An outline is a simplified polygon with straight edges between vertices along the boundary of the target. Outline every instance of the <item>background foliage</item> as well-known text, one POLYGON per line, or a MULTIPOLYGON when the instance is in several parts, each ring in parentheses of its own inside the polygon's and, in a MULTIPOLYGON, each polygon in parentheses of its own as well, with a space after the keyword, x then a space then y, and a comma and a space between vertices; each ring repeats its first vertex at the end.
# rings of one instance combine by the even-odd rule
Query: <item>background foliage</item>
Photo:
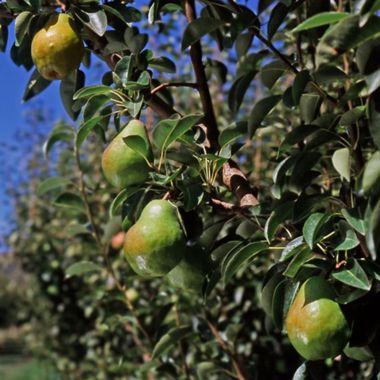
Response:
MULTIPOLYGON (((95 54, 108 65, 99 67, 101 82, 86 87, 83 71, 78 70, 60 83, 62 102, 75 123, 56 123, 43 147, 46 158, 36 154, 29 163, 32 175, 21 192, 17 192, 16 228, 8 242, 32 281, 25 310, 33 327, 27 335, 32 351, 51 359, 64 379, 229 378, 250 379, 315 378, 324 379, 377 379, 379 350, 378 311, 380 269, 378 263, 380 210, 379 189, 380 66, 377 59, 380 43, 379 1, 259 1, 257 7, 232 1, 174 2, 156 1, 134 7, 128 3, 80 1, 60 4, 76 19, 88 51, 86 65, 95 54), (202 295, 171 287, 165 279, 143 280, 132 273, 112 237, 130 228, 149 199, 167 196, 180 207, 189 240, 202 242, 213 262, 204 278, 202 295), (353 331, 349 344, 336 360, 303 363, 286 339, 283 320, 299 284, 314 274, 322 274, 332 283, 353 331), (114 189, 105 183, 99 165, 104 146, 129 119, 138 117, 146 122, 154 152, 151 176, 140 188, 114 189)), ((8 24, 15 18, 16 39, 10 50, 13 61, 31 71, 33 65, 29 54, 31 40, 55 5, 34 1, 8 0, 0 5, 0 48, 6 49, 8 24)), ((50 84, 33 71, 23 99, 28 100, 50 84)), ((146 154, 146 147, 137 139, 124 141, 139 154, 146 154)))

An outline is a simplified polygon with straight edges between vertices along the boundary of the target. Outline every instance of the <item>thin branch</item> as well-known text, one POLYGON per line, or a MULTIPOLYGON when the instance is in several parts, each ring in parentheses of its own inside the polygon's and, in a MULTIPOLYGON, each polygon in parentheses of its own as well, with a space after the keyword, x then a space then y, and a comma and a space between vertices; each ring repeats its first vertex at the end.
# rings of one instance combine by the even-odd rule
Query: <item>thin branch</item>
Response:
MULTIPOLYGON (((207 136, 210 142, 210 150, 213 151, 217 150, 218 146, 218 139, 219 133, 213 105, 205 71, 204 69, 202 47, 200 41, 198 41, 190 46, 190 55, 200 95, 203 111, 205 116, 204 123, 207 128, 207 136)), ((188 23, 193 22, 196 18, 196 12, 194 0, 185 0, 184 6, 185 10, 185 13, 188 23)))
POLYGON ((127 306, 135 320, 140 330, 147 340, 152 344, 152 339, 143 326, 135 310, 133 305, 130 301, 126 296, 126 287, 123 285, 121 283, 117 277, 108 256, 108 246, 102 242, 100 231, 97 224, 95 220, 94 214, 89 201, 87 194, 86 187, 84 179, 84 174, 82 168, 79 151, 75 148, 75 154, 78 170, 79 168, 79 188, 86 210, 86 214, 93 229, 93 235, 98 247, 101 254, 105 263, 106 269, 108 273, 112 278, 115 284, 119 291, 123 293, 127 306))
POLYGON ((216 340, 221 349, 229 356, 232 362, 234 368, 236 372, 237 378, 239 380, 247 380, 247 378, 244 373, 245 373, 245 371, 238 359, 236 355, 224 341, 221 336, 216 326, 207 318, 206 317, 206 321, 209 328, 216 340))
POLYGON ((181 82, 166 82, 159 85, 153 89, 151 91, 151 95, 153 95, 168 87, 188 87, 197 89, 198 88, 198 84, 197 83, 181 82))

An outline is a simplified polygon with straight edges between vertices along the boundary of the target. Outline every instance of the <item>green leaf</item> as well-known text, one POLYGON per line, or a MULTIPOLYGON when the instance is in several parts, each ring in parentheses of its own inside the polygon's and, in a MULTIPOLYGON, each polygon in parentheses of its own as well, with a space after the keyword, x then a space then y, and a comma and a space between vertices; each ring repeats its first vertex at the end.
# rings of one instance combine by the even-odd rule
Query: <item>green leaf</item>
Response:
POLYGON ((8 27, 5 25, 1 25, 0 23, 0 51, 5 52, 7 46, 8 36, 8 27))
POLYGON ((55 144, 62 141, 65 142, 71 142, 73 141, 75 136, 74 131, 71 127, 65 124, 58 124, 52 131, 43 146, 43 152, 46 157, 47 157, 50 151, 55 144))
POLYGON ((362 189, 366 194, 370 193, 372 189, 380 183, 380 151, 376 151, 371 157, 366 164, 363 174, 362 185, 362 189))
POLYGON ((76 8, 75 7, 75 12, 78 17, 85 25, 99 36, 103 36, 105 34, 107 26, 107 17, 105 11, 102 9, 97 10, 99 11, 93 12, 85 12, 76 8))
POLYGON ((272 10, 268 24, 268 31, 267 29, 268 38, 271 40, 274 35, 288 14, 288 8, 284 3, 280 2, 279 2, 272 10))
POLYGON ((284 73, 288 68, 286 64, 283 61, 279 60, 275 60, 262 67, 260 71, 261 75, 261 80, 264 85, 270 89, 271 88, 272 88, 275 83, 284 73))
POLYGON ((342 177, 349 182, 350 180, 351 161, 350 150, 347 148, 342 148, 340 149, 335 151, 332 157, 332 163, 335 169, 340 175, 342 177))
POLYGON ((232 143, 238 139, 242 136, 242 131, 238 128, 227 128, 223 130, 222 130, 218 138, 219 145, 222 147, 232 143))
POLYGON ((312 213, 305 222, 303 228, 303 235, 306 242, 312 250, 319 237, 319 233, 322 228, 327 222, 331 218, 331 214, 317 213, 312 213))
POLYGON ((69 192, 65 192, 65 193, 60 194, 55 200, 53 204, 56 206, 64 208, 73 209, 83 212, 85 210, 83 201, 82 200, 79 196, 73 193, 69 192))
POLYGON ((106 116, 102 115, 91 118, 82 124, 82 125, 79 129, 76 135, 75 143, 76 149, 78 149, 79 150, 82 145, 87 138, 90 133, 99 123, 99 122, 103 120, 106 116))
POLYGON ((373 208, 369 205, 367 206, 366 215, 367 230, 366 237, 367 245, 373 259, 374 261, 376 258, 379 251, 380 253, 380 233, 379 235, 380 227, 380 201, 377 201, 373 208))
POLYGON ((350 258, 346 265, 337 270, 332 273, 332 277, 341 282, 352 287, 360 289, 369 291, 371 288, 371 284, 365 272, 356 259, 350 258))
POLYGON ((285 261, 294 256, 300 249, 304 245, 304 241, 303 236, 299 236, 288 243, 284 248, 281 253, 281 255, 279 261, 285 261))
POLYGON ((353 124, 357 122, 361 118, 365 115, 366 107, 367 106, 358 106, 344 113, 341 118, 339 122, 340 125, 344 126, 348 126, 353 124))
POLYGON ((168 119, 160 121, 156 126, 153 132, 153 141, 156 146, 161 150, 165 150, 174 142, 179 139, 202 119, 204 115, 190 115, 192 114, 186 116, 179 119, 168 119))
POLYGON ((75 93, 73 97, 74 100, 86 98, 91 97, 95 95, 99 95, 103 94, 110 95, 113 90, 111 87, 102 85, 92 85, 94 86, 89 86, 82 88, 75 93))
POLYGON ((312 257, 312 253, 311 249, 307 246, 304 246, 299 249, 297 249, 297 251, 295 255, 283 273, 286 277, 294 278, 303 265, 312 257))
POLYGON ((331 62, 333 59, 346 50, 355 39, 359 33, 358 16, 351 16, 349 17, 345 17, 336 24, 327 30, 317 45, 316 58, 317 66, 331 62))
POLYGON ((253 259, 256 255, 268 248, 267 242, 252 242, 238 250, 229 255, 223 263, 222 270, 222 278, 225 286, 229 282, 235 273, 245 264, 249 261, 253 259))
POLYGON ((29 100, 40 93, 48 87, 51 83, 52 82, 46 79, 41 76, 40 75, 37 70, 34 70, 29 80, 24 93, 23 96, 23 101, 26 101, 25 102, 29 100))
POLYGON ((67 277, 69 277, 81 275, 90 272, 99 271, 103 270, 103 268, 97 264, 94 263, 89 261, 80 261, 80 262, 70 265, 65 271, 66 278, 67 277))
POLYGON ((301 119, 305 121, 305 123, 309 124, 315 119, 320 103, 320 96, 315 94, 302 94, 300 100, 300 107, 301 119))
POLYGON ((356 235, 355 231, 350 228, 346 228, 345 231, 345 235, 344 239, 339 245, 335 247, 334 251, 345 251, 350 250, 358 246, 359 245, 359 241, 356 235))
POLYGON ((234 114, 238 111, 244 98, 245 94, 251 83, 254 78, 256 71, 252 71, 242 76, 235 80, 230 89, 228 95, 228 104, 230 109, 234 114))
POLYGON ((293 33, 318 27, 335 23, 349 16, 351 14, 344 12, 321 12, 311 17, 304 21, 292 30, 293 33))
POLYGON ((358 213, 357 209, 342 209, 341 211, 343 216, 349 225, 353 228, 359 233, 364 236, 366 233, 366 226, 364 221, 358 214, 358 213))
POLYGON ((308 380, 308 373, 306 363, 302 363, 297 369, 292 378, 292 380, 308 380))
POLYGON ((23 11, 16 17, 15 24, 15 34, 16 40, 15 44, 16 46, 20 46, 26 34, 29 33, 29 27, 33 17, 32 13, 28 11, 23 11))
POLYGON ((152 355, 152 359, 157 359, 165 353, 174 346, 179 344, 180 340, 190 335, 192 330, 190 326, 183 326, 181 327, 177 327, 173 328, 167 333, 162 336, 156 344, 153 350, 152 355))
POLYGON ((274 108, 281 99, 281 95, 273 95, 260 100, 256 103, 250 113, 248 121, 248 128, 250 132, 250 136, 252 137, 256 129, 259 128, 262 122, 270 111, 274 108))
POLYGON ((55 176, 57 177, 51 177, 46 179, 38 185, 37 192, 36 191, 37 196, 41 196, 50 191, 55 189, 64 187, 71 183, 67 178, 61 177, 55 176))
POLYGON ((77 223, 72 223, 68 224, 64 231, 65 234, 72 237, 80 235, 91 235, 91 231, 90 230, 87 226, 77 223))
POLYGON ((131 63, 131 57, 129 56, 124 56, 123 58, 119 60, 115 67, 113 75, 114 79, 116 83, 120 84, 124 87, 128 81, 130 81, 132 76, 133 66, 131 63), (114 77, 116 76, 117 78, 114 77))
POLYGON ((182 50, 184 50, 198 41, 204 36, 214 31, 223 25, 224 23, 223 21, 218 19, 212 18, 203 18, 203 17, 195 20, 188 24, 184 32, 182 42, 182 50))
POLYGON ((296 75, 292 88, 292 97, 295 105, 298 105, 300 101, 301 96, 304 91, 307 84, 311 79, 309 72, 310 71, 304 70, 303 70, 296 75))
POLYGON ((131 135, 124 138, 123 139, 124 143, 134 151, 138 154, 142 156, 143 158, 147 159, 149 152, 149 146, 145 140, 145 139, 140 136, 136 135, 131 135))
POLYGON ((293 209, 293 201, 289 201, 275 207, 274 209, 268 218, 266 222, 264 232, 266 240, 270 243, 274 237, 277 230, 283 222, 291 216, 293 209))
POLYGON ((226 371, 222 368, 216 365, 216 363, 211 361, 204 361, 206 362, 202 362, 197 365, 197 378, 200 380, 208 380, 210 379, 210 375, 218 372, 222 372, 226 371))
POLYGON ((149 66, 152 68, 157 70, 161 72, 170 73, 175 73, 176 71, 176 67, 175 63, 168 58, 166 57, 160 57, 158 58, 154 58, 149 61, 149 66))
POLYGON ((73 107, 74 94, 80 89, 84 86, 85 81, 85 77, 84 73, 80 70, 75 70, 62 80, 60 84, 60 94, 62 103, 67 113, 71 118, 71 119, 76 120, 81 110, 74 110, 73 107))
POLYGON ((369 128, 369 129, 374 142, 379 150, 380 148, 380 127, 379 129, 380 121, 380 88, 378 90, 369 96, 368 103, 369 128))
POLYGON ((131 195, 129 190, 127 189, 122 189, 113 200, 110 206, 109 212, 110 218, 114 217, 118 212, 122 205, 129 197, 131 195))

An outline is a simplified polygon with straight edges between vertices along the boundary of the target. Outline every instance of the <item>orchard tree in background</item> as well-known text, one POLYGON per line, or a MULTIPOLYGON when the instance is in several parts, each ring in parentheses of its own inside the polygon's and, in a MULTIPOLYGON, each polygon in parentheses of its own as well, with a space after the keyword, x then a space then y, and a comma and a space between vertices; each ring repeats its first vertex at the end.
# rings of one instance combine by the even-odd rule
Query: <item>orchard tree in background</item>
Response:
POLYGON ((0 4, 0 49, 6 50, 9 26, 14 21, 15 41, 9 51, 14 63, 33 71, 24 95, 25 101, 41 93, 54 80, 60 80, 60 93, 65 110, 78 126, 61 123, 54 127, 42 149, 54 160, 57 174, 39 182, 32 212, 24 213, 30 199, 20 198, 19 230, 10 236, 10 243, 28 268, 41 279, 51 306, 43 306, 47 324, 54 323, 50 344, 56 367, 69 379, 181 378, 254 379, 306 378, 376 379, 380 373, 379 296, 380 267, 377 256, 380 246, 380 63, 380 1, 371 0, 307 1, 302 0, 260 1, 256 4, 216 0, 152 1, 146 4, 125 2, 9 0, 0 4), (101 80, 88 87, 79 62, 90 67, 94 55, 105 63, 101 80), (59 141, 65 148, 55 157, 51 151, 59 141), (54 267, 45 258, 54 256, 54 267), (22 225, 22 215, 29 220, 22 225))

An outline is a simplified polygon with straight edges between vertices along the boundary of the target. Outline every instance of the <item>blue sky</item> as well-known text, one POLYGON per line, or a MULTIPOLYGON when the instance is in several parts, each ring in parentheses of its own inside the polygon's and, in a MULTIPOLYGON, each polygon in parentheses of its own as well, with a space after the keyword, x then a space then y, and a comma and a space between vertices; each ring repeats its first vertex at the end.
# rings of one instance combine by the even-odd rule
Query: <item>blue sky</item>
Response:
MULTIPOLYGON (((9 50, 13 42, 13 37, 14 33, 12 27, 10 34, 6 53, 0 53, 0 60, 1 86, 2 92, 0 100, 0 147, 11 144, 13 145, 17 144, 16 132, 26 130, 31 127, 27 124, 24 116, 30 104, 37 104, 48 107, 52 112, 53 117, 57 119, 66 115, 61 104, 59 93, 59 82, 53 83, 41 94, 27 104, 22 102, 23 93, 32 71, 28 72, 22 67, 17 67, 12 61, 10 57, 9 50)), ((2 248, 1 239, 2 233, 8 229, 10 224, 9 216, 9 212, 11 208, 10 201, 5 192, 5 187, 6 177, 23 169, 23 164, 17 157, 10 154, 5 157, 6 161, 6 170, 4 170, 5 162, 1 162, 0 178, 2 185, 0 188, 0 251, 2 248)), ((5 160, 2 155, 0 160, 5 160)))

